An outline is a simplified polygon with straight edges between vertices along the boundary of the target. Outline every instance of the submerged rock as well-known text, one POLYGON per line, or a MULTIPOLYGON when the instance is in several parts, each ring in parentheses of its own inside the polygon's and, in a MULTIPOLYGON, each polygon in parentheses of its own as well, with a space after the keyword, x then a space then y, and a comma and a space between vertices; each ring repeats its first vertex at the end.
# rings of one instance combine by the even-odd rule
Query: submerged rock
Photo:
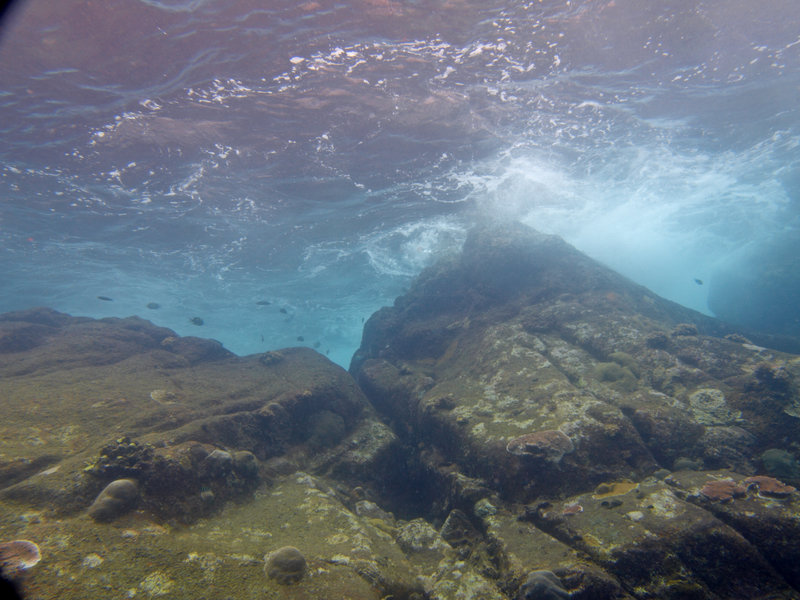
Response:
POLYGON ((233 469, 234 463, 234 459, 231 453, 217 448, 211 451, 204 459, 204 468, 208 470, 209 474, 213 477, 217 477, 224 476, 233 469))
MULTIPOLYGON (((792 596, 766 556, 765 545, 740 538, 741 521, 722 522, 713 515, 742 503, 761 502, 756 513, 768 529, 769 502, 786 504, 786 515, 795 509, 795 492, 754 476, 760 462, 775 464, 775 452, 759 459, 779 439, 786 448, 800 445, 800 431, 796 426, 800 359, 754 345, 725 324, 665 300, 582 255, 561 240, 517 225, 489 225, 470 232, 461 255, 444 259, 423 272, 406 294, 370 317, 350 369, 370 399, 406 443, 420 449, 411 475, 417 490, 430 490, 429 506, 475 506, 480 497, 496 496, 497 513, 480 513, 486 533, 505 554, 500 562, 520 587, 533 563, 549 570, 593 573, 592 577, 564 576, 559 597, 626 597, 622 589, 634 590, 640 598, 734 598, 761 590, 792 596), (535 533, 541 530, 592 561, 588 567, 560 547, 561 558, 543 562, 554 542, 535 533), (533 524, 523 537, 505 512, 521 504, 533 524), (684 469, 679 475, 699 479, 686 490, 669 474, 672 467, 684 469), (733 469, 750 477, 706 476, 704 469, 733 469), (725 557, 710 561, 722 547, 732 548, 725 557), (663 573, 652 572, 652 564, 664 564, 663 573)), ((470 543, 471 557, 480 553, 481 541, 470 543)), ((800 560, 797 544, 787 544, 788 552, 800 560)))
POLYGON ((574 446, 570 438, 560 431, 554 430, 544 430, 523 435, 510 441, 505 448, 510 453, 519 456, 527 456, 543 459, 555 463, 559 463, 564 454, 574 450, 574 446))
POLYGON ((139 498, 139 490, 137 482, 131 479, 120 479, 111 482, 104 488, 89 508, 87 513, 95 520, 101 522, 109 522, 121 516, 134 508, 139 498))
POLYGON ((571 595, 563 586, 560 579, 551 571, 541 570, 539 571, 532 571, 528 576, 525 582, 521 587, 518 596, 518 600, 557 600, 571 597, 571 595))
POLYGON ((269 578, 274 580, 283 585, 299 582, 305 576, 307 569, 306 559, 303 555, 297 548, 289 546, 285 546, 265 555, 265 572, 269 578))

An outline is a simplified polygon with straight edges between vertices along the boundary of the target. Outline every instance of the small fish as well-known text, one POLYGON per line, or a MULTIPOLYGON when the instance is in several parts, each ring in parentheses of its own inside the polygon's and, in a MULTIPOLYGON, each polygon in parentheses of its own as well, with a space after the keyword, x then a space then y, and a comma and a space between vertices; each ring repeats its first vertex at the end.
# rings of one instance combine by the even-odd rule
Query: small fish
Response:
POLYGON ((305 341, 304 336, 297 336, 297 341, 301 342, 305 341))
POLYGON ((194 316, 196 317, 191 317, 189 320, 193 325, 200 326, 204 325, 204 321, 202 318, 198 317, 194 316))
POLYGON ((313 344, 313 346, 316 350, 317 349, 321 346, 321 342, 317 341, 313 344))
POLYGON ((288 314, 288 312, 286 308, 280 308, 279 311, 280 312, 284 314, 288 314))
POLYGON ((271 305, 271 302, 267 300, 260 300, 262 301, 257 301, 256 304, 260 306, 267 306, 271 305))
POLYGON ((698 285, 703 285, 703 280, 696 278, 695 277, 694 282, 698 285))
POLYGON ((105 296, 97 296, 97 299, 104 301, 113 301, 113 299, 109 297, 105 296))
POLYGON ((262 343, 264 342, 264 338, 263 333, 260 337, 262 343))
POLYGON ((155 302, 151 302, 146 305, 146 308, 153 310, 159 309, 161 305, 155 302))

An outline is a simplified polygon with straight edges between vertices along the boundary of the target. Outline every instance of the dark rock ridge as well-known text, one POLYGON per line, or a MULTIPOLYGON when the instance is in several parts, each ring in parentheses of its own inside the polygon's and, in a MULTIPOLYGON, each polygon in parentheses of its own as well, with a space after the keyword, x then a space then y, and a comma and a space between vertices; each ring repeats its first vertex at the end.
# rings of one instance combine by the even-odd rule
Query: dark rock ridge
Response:
MULTIPOLYGON (((666 301, 579 253, 558 237, 544 235, 517 224, 501 224, 472 230, 461 254, 426 269, 405 295, 370 317, 350 369, 371 402, 408 446, 420 448, 418 468, 443 491, 430 505, 449 506, 474 515, 481 497, 512 512, 523 510, 534 525, 583 555, 606 574, 601 577, 579 561, 526 564, 585 582, 569 591, 596 597, 599 582, 612 580, 633 596, 643 598, 739 598, 771 593, 793 598, 800 584, 784 553, 800 559, 800 543, 786 541, 797 528, 789 514, 798 514, 796 492, 776 504, 750 488, 745 498, 732 500, 731 507, 749 505, 756 524, 746 531, 732 514, 720 511, 698 492, 708 481, 731 474, 738 479, 764 471, 760 456, 783 457, 787 474, 800 446, 800 398, 797 387, 800 359, 756 345, 724 323, 666 301), (669 479, 669 472, 689 468, 697 480, 669 479), (617 481, 626 491, 604 497, 617 481), (752 531, 761 527, 771 532, 770 541, 752 531)), ((481 520, 489 536, 503 525, 493 522, 502 511, 481 520)), ((498 535, 507 559, 514 563, 510 541, 498 535)), ((524 580, 524 567, 520 564, 516 582, 524 580)))

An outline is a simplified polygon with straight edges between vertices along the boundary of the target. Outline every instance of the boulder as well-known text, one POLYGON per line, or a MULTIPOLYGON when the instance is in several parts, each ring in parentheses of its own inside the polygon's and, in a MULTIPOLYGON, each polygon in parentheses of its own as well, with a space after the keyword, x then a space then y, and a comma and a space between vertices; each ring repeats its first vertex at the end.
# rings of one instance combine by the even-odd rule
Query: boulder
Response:
MULTIPOLYGON (((520 598, 555 580, 543 579, 523 588, 531 571, 552 571, 568 593, 582 597, 623 597, 624 590, 640 598, 736 598, 766 592, 794 598, 795 576, 785 557, 800 558, 797 550, 769 519, 780 519, 780 510, 768 516, 762 511, 746 528, 738 521, 716 514, 754 495, 757 481, 774 491, 787 489, 756 478, 763 463, 793 465, 800 440, 799 359, 753 342, 731 326, 665 300, 586 257, 555 236, 544 235, 517 224, 490 224, 470 232, 461 255, 444 259, 423 272, 407 293, 369 318, 350 369, 369 399, 403 441, 420 449, 410 480, 421 480, 416 489, 432 489, 428 505, 471 509, 482 496, 499 510, 480 517, 483 540, 503 556, 498 577, 520 598), (697 497, 721 502, 691 502, 676 484, 661 481, 674 468, 691 468, 697 478, 726 469, 751 479, 744 482, 706 482, 696 490, 697 497), (762 526, 780 541, 781 552, 768 551, 752 532, 762 526), (521 517, 532 525, 523 539, 498 516, 521 517), (549 558, 544 549, 554 545, 532 540, 545 534, 562 545, 560 558, 549 558)), ((788 513, 795 511, 795 492, 787 492, 782 505, 788 513)), ((555 587, 541 593, 559 594, 555 587)))
POLYGON ((108 484, 102 491, 88 509, 88 513, 95 521, 104 522, 111 521, 134 508, 139 498, 139 491, 137 481, 130 479, 118 479, 108 484))

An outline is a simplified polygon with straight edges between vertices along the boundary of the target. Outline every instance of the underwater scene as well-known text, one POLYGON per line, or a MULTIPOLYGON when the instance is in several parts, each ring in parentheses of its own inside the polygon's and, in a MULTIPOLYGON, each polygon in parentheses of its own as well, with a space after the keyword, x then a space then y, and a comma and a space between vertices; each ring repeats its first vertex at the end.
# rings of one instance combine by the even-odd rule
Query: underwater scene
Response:
POLYGON ((794 0, 266 0, 17 0, 0 12, 0 598, 187 600, 349 599, 382 600, 800 599, 800 13, 794 0))

